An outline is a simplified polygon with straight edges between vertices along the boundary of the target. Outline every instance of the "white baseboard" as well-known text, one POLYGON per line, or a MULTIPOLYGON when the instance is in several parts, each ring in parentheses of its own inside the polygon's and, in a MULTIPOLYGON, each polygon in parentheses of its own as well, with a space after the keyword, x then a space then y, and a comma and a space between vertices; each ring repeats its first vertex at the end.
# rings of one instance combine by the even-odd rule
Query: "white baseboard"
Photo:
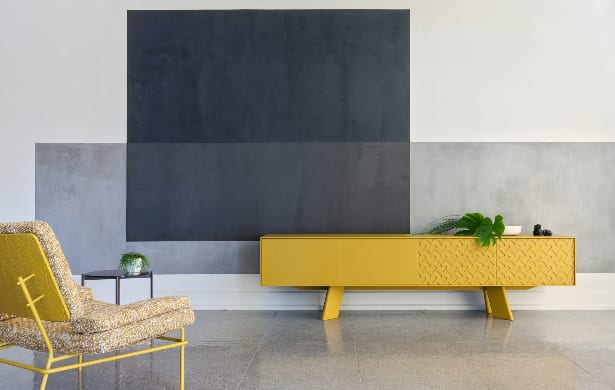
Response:
MULTIPOLYGON (((321 310, 324 299, 324 291, 307 291, 284 287, 260 287, 259 275, 248 274, 169 274, 154 276, 154 296, 185 295, 190 297, 193 308, 199 310, 321 310)), ((523 291, 508 291, 508 297, 512 310, 615 310, 615 273, 586 273, 577 275, 577 285, 564 287, 540 287, 523 291)), ((463 310, 483 308, 482 292, 477 291, 345 291, 341 310, 463 310)), ((126 303, 142 299, 149 298, 149 279, 122 280, 121 289, 121 303, 126 303)), ((101 281, 87 281, 86 286, 94 288, 95 298, 111 302, 115 301, 114 280, 101 281)), ((80 276, 76 275, 75 280, 80 282, 80 276)))

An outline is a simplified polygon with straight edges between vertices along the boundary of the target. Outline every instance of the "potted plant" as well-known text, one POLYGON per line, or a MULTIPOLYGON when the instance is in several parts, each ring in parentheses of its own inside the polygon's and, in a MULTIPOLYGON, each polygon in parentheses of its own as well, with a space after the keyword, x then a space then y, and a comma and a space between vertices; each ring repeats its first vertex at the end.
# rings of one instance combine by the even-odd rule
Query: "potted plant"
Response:
POLYGON ((424 234, 440 234, 455 229, 460 229, 454 234, 461 236, 475 236, 480 246, 485 247, 496 244, 498 239, 500 239, 505 229, 502 216, 498 215, 492 220, 480 213, 467 213, 462 216, 451 216, 443 218, 441 221, 421 233, 424 234))
POLYGON ((123 253, 120 262, 120 268, 124 274, 133 276, 138 275, 144 270, 148 268, 150 264, 149 259, 145 255, 135 252, 123 253))

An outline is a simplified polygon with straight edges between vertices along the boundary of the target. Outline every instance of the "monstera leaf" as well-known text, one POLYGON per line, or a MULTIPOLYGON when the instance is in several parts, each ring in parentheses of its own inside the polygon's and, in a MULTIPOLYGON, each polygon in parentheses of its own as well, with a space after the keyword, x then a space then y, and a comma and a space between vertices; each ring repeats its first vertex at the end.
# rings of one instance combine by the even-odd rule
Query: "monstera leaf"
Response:
POLYGON ((497 215, 493 221, 489 218, 480 213, 466 213, 459 221, 455 227, 461 230, 456 233, 456 235, 465 236, 476 236, 478 242, 481 247, 486 247, 496 243, 498 238, 500 240, 505 228, 502 215, 497 215))

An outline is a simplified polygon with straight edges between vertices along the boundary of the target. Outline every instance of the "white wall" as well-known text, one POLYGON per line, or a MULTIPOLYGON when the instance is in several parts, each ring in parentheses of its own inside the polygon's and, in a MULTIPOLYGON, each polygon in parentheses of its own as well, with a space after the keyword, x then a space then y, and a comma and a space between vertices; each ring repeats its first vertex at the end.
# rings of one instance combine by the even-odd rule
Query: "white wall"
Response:
POLYGON ((295 8, 411 8, 411 140, 419 142, 572 141, 615 142, 615 111, 611 108, 615 97, 615 2, 607 0, 497 0, 299 1, 143 1, 95 0, 17 1, 3 0, 0 6, 0 220, 21 220, 34 218, 34 142, 126 142, 126 9, 295 8))

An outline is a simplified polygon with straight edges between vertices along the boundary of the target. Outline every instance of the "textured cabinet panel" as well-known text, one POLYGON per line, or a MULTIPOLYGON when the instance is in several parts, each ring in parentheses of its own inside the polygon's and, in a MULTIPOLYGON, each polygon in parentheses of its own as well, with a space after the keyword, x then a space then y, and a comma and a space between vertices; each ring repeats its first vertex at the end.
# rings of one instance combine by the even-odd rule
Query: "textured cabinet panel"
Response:
POLYGON ((340 283, 346 286, 376 286, 413 284, 418 284, 417 265, 417 248, 418 240, 402 239, 341 239, 340 244, 340 283))
POLYGON ((263 239, 261 241, 261 284, 272 286, 316 286, 337 285, 339 278, 339 269, 338 240, 332 239, 263 239))
POLYGON ((532 239, 506 239, 498 242, 497 249, 497 285, 535 286, 540 285, 575 285, 575 240, 571 238, 534 238, 532 239))
POLYGON ((496 281, 496 251, 494 247, 480 248, 474 239, 447 239, 420 239, 418 245, 418 274, 420 283, 426 285, 494 285, 496 281))

